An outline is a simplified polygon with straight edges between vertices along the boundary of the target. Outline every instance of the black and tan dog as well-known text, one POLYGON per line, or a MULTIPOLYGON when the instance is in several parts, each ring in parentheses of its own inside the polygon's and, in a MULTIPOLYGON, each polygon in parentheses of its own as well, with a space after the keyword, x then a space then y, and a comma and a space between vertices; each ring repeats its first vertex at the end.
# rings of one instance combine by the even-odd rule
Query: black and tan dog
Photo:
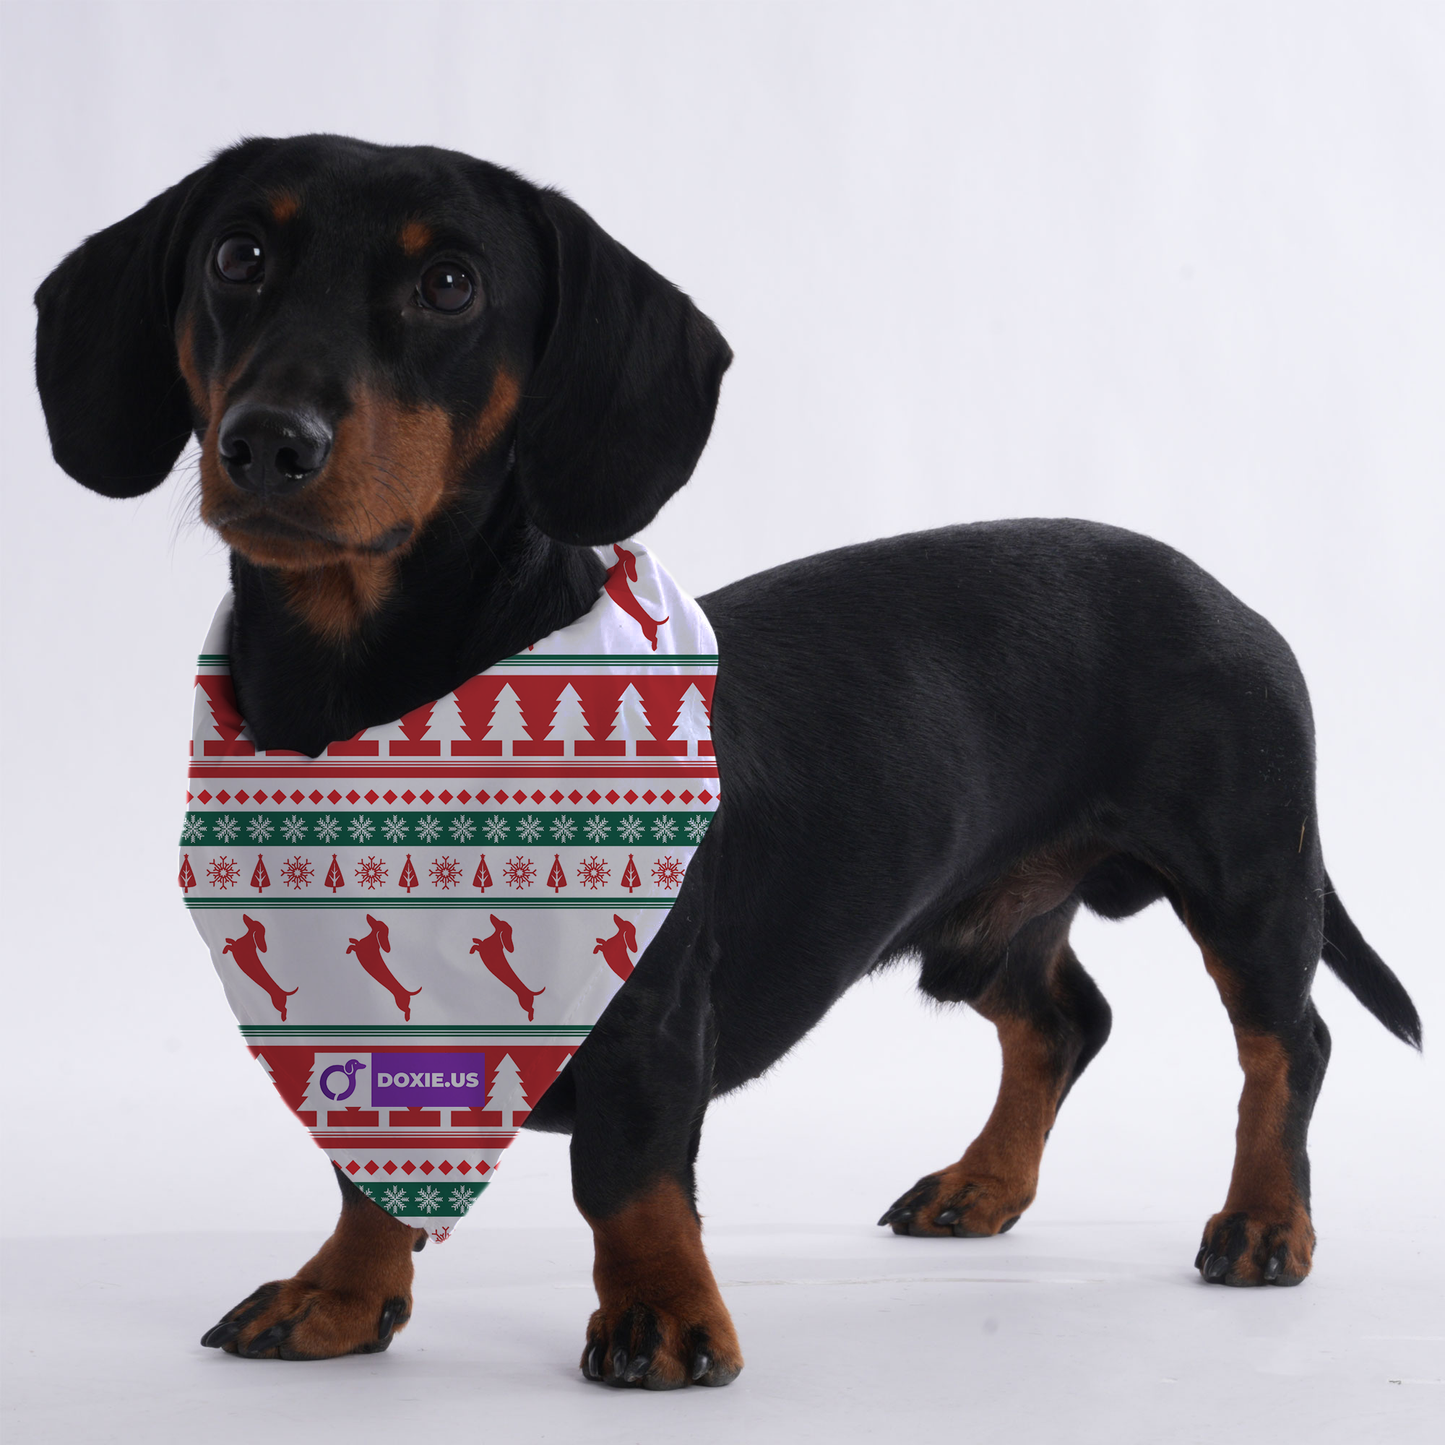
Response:
MULTIPOLYGON (((648 1387, 730 1382, 743 1358, 701 1245, 692 1169, 708 1100, 766 1071, 861 977, 893 959, 919 959, 924 993, 970 1004, 998 1027, 1004 1072, 995 1111, 961 1159, 920 1180, 883 1217, 900 1234, 976 1237, 1006 1232, 1033 1200, 1041 1153, 1061 1101, 1108 1035, 1111 1011, 1068 943, 1079 906, 1119 919, 1165 897, 1197 941, 1234 1026, 1244 1076, 1233 1177, 1195 1261, 1205 1280, 1232 1285, 1297 1284, 1312 1265, 1306 1130, 1330 1049, 1310 988, 1321 955, 1369 1010, 1402 1039, 1419 1042, 1419 1020, 1403 988, 1361 937, 1329 884, 1315 818, 1312 724, 1305 686, 1289 647, 1268 624, 1177 552, 1136 535, 1072 520, 973 525, 855 547, 788 565, 700 598, 721 645, 713 731, 726 798, 663 928, 528 1126, 571 1132, 575 1199, 595 1233, 597 1295, 581 1364, 588 1378, 648 1387)), ((317 136, 239 144, 77 250, 40 286, 37 373, 56 458, 77 481, 113 497, 158 486, 193 433, 200 441, 200 514, 230 544, 236 605, 232 665, 242 710, 259 745, 308 751, 405 713, 586 612, 604 583, 590 545, 628 538, 687 480, 707 439, 730 352, 715 326, 560 195, 456 153, 317 136)), ((414 1236, 344 1181, 338 1229, 296 1277, 262 1286, 204 1338, 246 1357, 316 1358, 384 1348, 410 1314, 414 1236)))

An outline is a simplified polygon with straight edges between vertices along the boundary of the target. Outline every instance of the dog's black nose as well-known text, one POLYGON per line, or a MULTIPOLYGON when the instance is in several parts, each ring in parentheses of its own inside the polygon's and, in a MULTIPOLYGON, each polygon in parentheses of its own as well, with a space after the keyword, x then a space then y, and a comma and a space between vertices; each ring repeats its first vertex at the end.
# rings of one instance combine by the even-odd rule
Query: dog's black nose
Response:
POLYGON ((333 431, 319 415, 308 409, 278 407, 254 403, 241 403, 229 409, 222 422, 218 439, 219 453, 229 475, 239 488, 260 495, 286 495, 300 490, 324 466, 333 442, 333 431))

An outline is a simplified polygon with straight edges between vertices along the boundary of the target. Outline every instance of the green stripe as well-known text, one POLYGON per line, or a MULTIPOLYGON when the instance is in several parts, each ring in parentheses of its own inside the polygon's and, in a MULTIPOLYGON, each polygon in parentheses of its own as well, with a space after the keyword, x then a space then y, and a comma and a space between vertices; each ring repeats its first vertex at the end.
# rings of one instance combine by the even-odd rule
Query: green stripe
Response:
MULTIPOLYGON (((718 654, 647 653, 637 654, 610 653, 606 654, 528 654, 511 656, 496 663, 494 667, 522 666, 541 667, 559 664, 618 665, 624 664, 637 667, 648 667, 682 665, 717 666, 718 654)), ((197 660, 200 666, 229 665, 229 654, 200 654, 197 660)))
POLYGON ((489 1181, 475 1180, 454 1172, 447 1176, 436 1171, 427 1176, 398 1174, 390 1178, 381 1173, 369 1178, 347 1174, 347 1178, 368 1197, 390 1213, 431 1220, 449 1221, 462 1217, 487 1187, 489 1181))
POLYGON ((417 1036, 447 1036, 451 1035, 504 1037, 520 1035, 532 1040, 542 1037, 584 1038, 590 1033, 592 1025, 549 1025, 527 1024, 501 1025, 409 1025, 402 1029, 392 1025, 334 1025, 269 1024, 265 1025, 239 1025, 240 1032, 246 1039, 263 1039, 278 1035, 288 1038, 307 1035, 337 1036, 393 1039, 399 1041, 417 1036))
POLYGON ((465 910, 568 909, 611 911, 669 909, 676 901, 676 897, 634 898, 625 895, 578 898, 515 899, 501 894, 472 898, 420 897, 362 892, 345 899, 339 897, 308 899, 267 898, 239 892, 234 895, 183 900, 185 907, 192 910, 230 909, 251 912, 300 909, 340 909, 354 911, 375 907, 389 909, 431 909, 444 908, 465 910))

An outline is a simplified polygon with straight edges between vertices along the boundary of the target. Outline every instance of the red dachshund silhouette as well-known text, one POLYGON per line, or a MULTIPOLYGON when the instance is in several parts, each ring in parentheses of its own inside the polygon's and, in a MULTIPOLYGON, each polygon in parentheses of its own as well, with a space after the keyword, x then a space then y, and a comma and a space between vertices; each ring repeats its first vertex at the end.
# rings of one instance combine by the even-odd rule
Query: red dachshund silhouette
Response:
POLYGON ((634 924, 614 914, 614 922, 617 926, 618 932, 610 938, 597 938, 594 954, 600 952, 613 971, 624 981, 629 978, 634 966, 630 954, 639 951, 634 924))
POLYGON ((267 992, 274 1007, 279 1011, 282 1023, 287 1019, 286 999, 299 990, 282 990, 271 977, 258 955, 267 951, 265 929, 262 923, 243 914, 246 931, 240 939, 226 938, 223 953, 231 953, 243 974, 267 992))
POLYGON ((658 630, 670 618, 654 619, 648 614, 630 588, 629 581, 636 581, 638 577, 635 554, 616 544, 612 545, 619 561, 606 572, 605 590, 619 608, 631 616, 639 623, 653 650, 657 650, 658 630))
POLYGON ((406 1021, 410 1020, 410 999, 423 990, 406 991, 394 976, 381 956, 390 950, 389 929, 385 923, 367 914, 366 919, 372 931, 362 939, 349 938, 348 954, 354 953, 366 972, 391 993, 397 1006, 402 1012, 406 1021))
POLYGON ((488 971, 515 994, 529 1021, 534 1017, 533 1002, 545 989, 531 990, 518 978, 506 958, 506 954, 514 950, 513 935, 511 925, 493 915, 488 915, 495 931, 485 939, 473 938, 473 946, 468 952, 478 954, 488 971))

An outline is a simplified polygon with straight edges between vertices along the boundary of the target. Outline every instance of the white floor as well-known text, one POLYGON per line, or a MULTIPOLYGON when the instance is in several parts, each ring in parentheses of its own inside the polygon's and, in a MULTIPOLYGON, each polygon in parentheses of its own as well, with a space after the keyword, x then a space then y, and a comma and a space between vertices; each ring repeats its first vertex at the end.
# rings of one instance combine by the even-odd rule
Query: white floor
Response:
POLYGON ((591 1298, 587 1235, 579 1228, 467 1230, 419 1258, 416 1319, 387 1355, 312 1364, 245 1362, 198 1346, 199 1334, 254 1284, 290 1271, 316 1241, 296 1234, 194 1234, 8 1241, 5 1245, 5 1436, 17 1442, 310 1442, 431 1436, 509 1441, 689 1441, 866 1441, 935 1432, 968 1441, 1171 1442, 1408 1442, 1445 1439, 1445 1340, 1438 1250, 1431 1227, 1392 1224, 1327 1242, 1315 1277, 1298 1290, 1237 1291, 1201 1285, 1186 1267, 1192 1223, 1024 1223, 1008 1238, 986 1241, 901 1240, 861 1226, 709 1229, 709 1249, 742 1335, 749 1367, 731 1389, 655 1395, 585 1385, 574 1367, 591 1298))

